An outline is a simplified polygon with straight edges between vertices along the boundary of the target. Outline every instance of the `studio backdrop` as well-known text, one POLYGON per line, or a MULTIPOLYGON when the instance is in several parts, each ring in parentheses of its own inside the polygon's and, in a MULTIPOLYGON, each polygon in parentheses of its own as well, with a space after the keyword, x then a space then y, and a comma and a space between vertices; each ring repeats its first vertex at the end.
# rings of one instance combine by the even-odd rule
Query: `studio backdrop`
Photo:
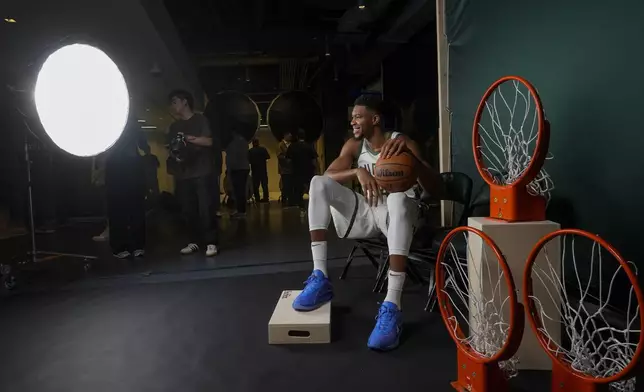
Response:
POLYGON ((600 235, 612 243, 630 260, 634 260, 643 269, 640 226, 644 212, 644 130, 642 119, 644 104, 644 75, 642 69, 644 62, 644 1, 624 0, 614 3, 598 0, 486 0, 446 0, 446 26, 449 45, 449 108, 453 114, 451 120, 453 170, 468 173, 479 187, 482 183, 474 164, 471 139, 473 118, 478 104, 487 87, 500 77, 507 75, 519 75, 529 80, 538 90, 551 126, 550 151, 554 159, 546 161, 545 168, 554 180, 555 187, 549 219, 570 224, 600 235), (563 202, 570 208, 557 208, 563 202))

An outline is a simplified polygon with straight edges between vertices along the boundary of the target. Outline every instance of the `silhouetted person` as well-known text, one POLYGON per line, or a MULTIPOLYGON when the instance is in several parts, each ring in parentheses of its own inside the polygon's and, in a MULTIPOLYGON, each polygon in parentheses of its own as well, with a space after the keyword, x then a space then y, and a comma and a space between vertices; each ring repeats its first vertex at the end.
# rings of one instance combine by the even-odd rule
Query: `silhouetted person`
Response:
POLYGON ((156 155, 152 154, 149 144, 146 143, 140 147, 144 154, 142 157, 145 175, 146 192, 146 196, 148 208, 153 208, 155 205, 159 194, 158 171, 159 166, 160 168, 160 163, 156 155))
POLYGON ((260 202, 259 193, 259 187, 262 186, 263 195, 262 202, 268 202, 269 199, 267 164, 267 160, 271 158, 267 150, 267 149, 259 144, 259 140, 256 138, 252 140, 253 147, 248 151, 250 165, 252 174, 253 188, 253 192, 256 200, 260 202))
POLYGON ((246 193, 249 176, 249 164, 248 143, 246 139, 235 130, 232 139, 226 149, 226 164, 228 173, 232 184, 235 202, 236 212, 232 214, 232 217, 244 217, 246 213, 246 207, 247 197, 246 193))
POLYGON ((115 257, 122 259, 132 256, 137 257, 142 257, 145 251, 146 237, 145 211, 146 179, 143 158, 139 155, 138 148, 145 149, 148 143, 136 123, 130 123, 121 137, 117 142, 107 153, 105 165, 105 178, 109 231, 110 246, 115 257))
POLYGON ((212 193, 212 212, 217 216, 221 216, 221 179, 223 163, 222 152, 221 130, 211 128, 213 144, 212 146, 214 171, 213 169, 211 184, 213 186, 212 193))
POLYGON ((290 206, 295 196, 294 195, 293 168, 291 160, 286 155, 287 151, 293 139, 293 134, 289 131, 284 133, 283 140, 279 143, 278 150, 278 171, 281 176, 281 191, 282 203, 284 207, 290 206))
POLYGON ((294 199, 291 205, 297 205, 300 209, 304 210, 305 206, 303 196, 311 180, 315 174, 315 170, 318 156, 312 145, 304 141, 304 133, 299 133, 297 137, 287 150, 286 156, 292 161, 293 169, 293 191, 294 199))

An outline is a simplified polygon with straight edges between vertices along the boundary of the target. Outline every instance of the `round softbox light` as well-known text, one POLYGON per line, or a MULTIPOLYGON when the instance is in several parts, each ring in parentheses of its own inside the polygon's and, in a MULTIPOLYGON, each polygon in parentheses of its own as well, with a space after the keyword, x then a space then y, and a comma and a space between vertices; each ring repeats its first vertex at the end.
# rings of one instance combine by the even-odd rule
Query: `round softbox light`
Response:
POLYGON ((46 59, 38 75, 35 90, 35 101, 37 112, 45 132, 58 147, 71 154, 82 157, 95 156, 109 149, 120 138, 128 119, 130 102, 129 95, 125 80, 117 65, 101 50, 85 44, 72 44, 58 49, 46 59))
POLYGON ((233 131, 238 131, 246 140, 250 141, 256 133, 260 125, 261 119, 261 114, 255 102, 249 97, 242 93, 234 91, 224 91, 216 94, 208 104, 204 112, 204 114, 210 122, 212 127, 220 133, 222 143, 222 147, 226 147, 232 138, 233 131))
POLYGON ((272 102, 267 112, 267 122, 273 134, 277 140, 281 140, 286 132, 297 133, 300 129, 304 131, 305 135, 305 141, 310 142, 314 142, 320 137, 323 127, 323 118, 322 111, 320 107, 312 96, 305 92, 299 91, 290 91, 278 95, 272 102))

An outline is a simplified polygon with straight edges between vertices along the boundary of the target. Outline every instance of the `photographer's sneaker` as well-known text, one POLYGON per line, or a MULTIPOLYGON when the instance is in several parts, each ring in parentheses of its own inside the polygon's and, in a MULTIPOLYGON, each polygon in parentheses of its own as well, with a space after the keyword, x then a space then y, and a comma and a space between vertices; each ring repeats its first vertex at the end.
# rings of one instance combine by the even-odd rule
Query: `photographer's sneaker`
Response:
POLYGON ((93 237, 93 241, 98 242, 104 242, 109 240, 109 226, 105 228, 105 229, 102 233, 98 235, 93 237))
POLYGON ((114 256, 115 257, 119 259, 126 259, 130 257, 131 256, 130 252, 126 251, 122 251, 124 252, 115 253, 114 256))
POLYGON ((218 253, 218 249, 214 244, 213 246, 212 244, 207 246, 206 255, 208 257, 212 257, 217 255, 218 253))
POLYGON ((133 256, 139 258, 139 257, 143 257, 145 255, 145 251, 142 249, 138 249, 133 252, 133 256))
POLYGON ((181 254, 186 255, 188 255, 198 251, 199 250, 199 246, 197 244, 191 243, 182 249, 181 250, 181 254))

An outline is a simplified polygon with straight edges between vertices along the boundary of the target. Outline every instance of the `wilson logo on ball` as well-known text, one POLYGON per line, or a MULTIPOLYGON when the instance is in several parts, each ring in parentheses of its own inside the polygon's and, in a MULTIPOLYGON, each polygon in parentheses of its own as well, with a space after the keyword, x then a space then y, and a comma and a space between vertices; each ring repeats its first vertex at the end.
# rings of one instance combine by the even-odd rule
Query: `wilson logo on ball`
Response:
POLYGON ((378 170, 377 175, 379 177, 403 177, 405 174, 403 170, 392 170, 385 168, 381 168, 383 169, 378 170))

